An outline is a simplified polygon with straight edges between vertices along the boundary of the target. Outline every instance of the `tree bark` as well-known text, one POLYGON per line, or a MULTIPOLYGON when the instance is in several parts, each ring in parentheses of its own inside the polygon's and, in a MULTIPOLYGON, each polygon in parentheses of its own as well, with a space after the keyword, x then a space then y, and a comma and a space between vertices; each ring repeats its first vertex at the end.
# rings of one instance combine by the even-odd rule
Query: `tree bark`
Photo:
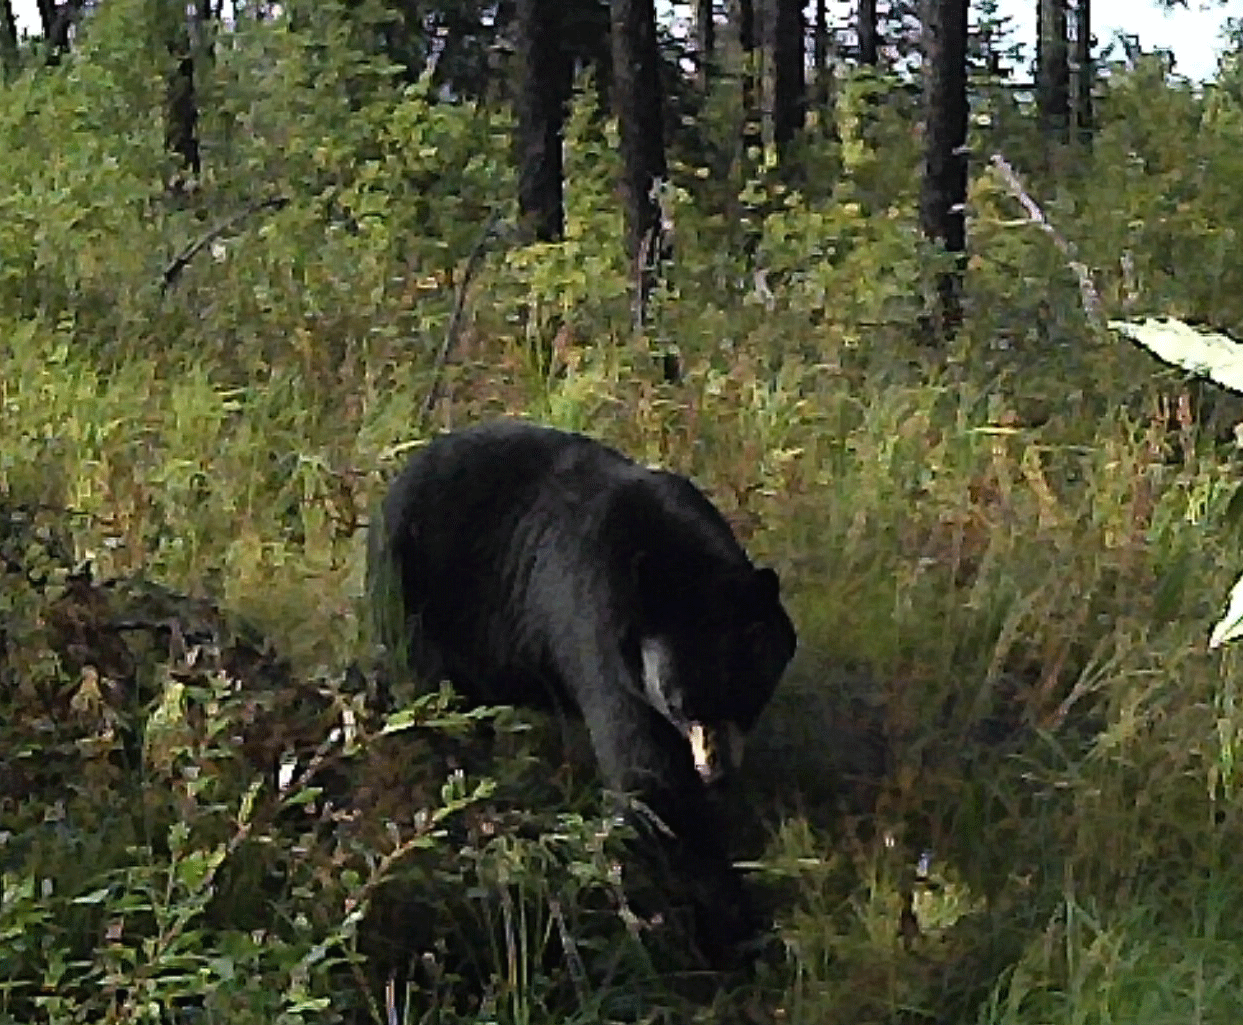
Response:
POLYGON ((186 18, 186 5, 178 0, 164 0, 161 4, 161 26, 171 63, 165 79, 164 135, 166 152, 177 157, 179 166, 169 185, 174 194, 182 191, 201 174, 201 156, 198 135, 198 113, 195 80, 195 59, 194 48, 186 18))
POLYGON ((598 111, 602 117, 607 118, 612 105, 611 95, 612 59, 609 6, 599 0, 560 0, 556 3, 561 21, 562 44, 571 64, 571 79, 575 60, 591 68, 594 79, 598 111))
POLYGON ((741 143, 744 157, 752 148, 758 149, 762 147, 761 114, 759 108, 759 63, 758 56, 755 0, 735 0, 733 11, 736 23, 742 61, 741 96, 743 120, 741 143))
POLYGON ((816 85, 816 100, 820 99, 820 87, 828 61, 827 0, 816 0, 814 7, 813 49, 813 69, 816 85))
POLYGON ((713 0, 696 0, 696 16, 695 20, 699 85, 705 93, 709 88, 715 49, 715 34, 714 5, 713 0))
POLYGON ((968 0, 923 0, 923 38, 925 129, 925 163, 920 202, 921 228, 926 237, 953 257, 952 267, 937 274, 933 318, 943 339, 951 338, 961 323, 962 276, 965 269, 965 207, 967 182, 966 141, 968 118, 966 60, 968 32, 968 0))
POLYGON ((816 0, 814 37, 813 41, 815 85, 812 101, 817 113, 822 132, 828 139, 839 140, 836 116, 835 66, 836 42, 829 32, 827 13, 827 0, 816 0))
POLYGON ((57 20, 57 5, 55 0, 37 0, 37 6, 40 18, 42 32, 44 39, 50 42, 57 20))
POLYGON ((1038 118, 1042 132, 1048 137, 1063 143, 1068 141, 1070 115, 1069 102, 1070 97, 1069 82, 1067 0, 1038 0, 1037 70, 1036 83, 1038 118))
POLYGON ((773 62, 773 139, 779 156, 783 161, 789 158, 792 144, 804 126, 806 106, 805 62, 804 49, 805 31, 802 0, 773 0, 768 21, 771 51, 773 62))
POLYGON ((643 323, 648 295, 655 280, 655 261, 660 247, 661 211, 653 190, 656 182, 668 176, 663 134, 663 106, 655 22, 654 0, 611 0, 611 24, 613 51, 613 94, 619 123, 626 250, 634 268, 637 285, 635 322, 643 323))
POLYGON ((879 61, 879 46, 877 10, 877 0, 859 0, 857 15, 858 58, 859 64, 875 68, 879 61))
POLYGON ((1092 52, 1091 17, 1091 0, 1077 0, 1076 13, 1075 61, 1076 69, 1076 92, 1075 119, 1079 141, 1086 146, 1092 143, 1095 117, 1093 99, 1093 91, 1095 75, 1092 52))
POLYGON ((196 48, 206 66, 212 66, 215 61, 215 44, 221 16, 223 0, 196 0, 196 28, 198 36, 196 48))
POLYGON ((539 241, 553 241, 564 237, 564 202, 563 133, 567 107, 572 88, 573 64, 561 37, 560 0, 518 0, 516 8, 519 75, 517 146, 519 161, 519 212, 525 229, 539 241))
POLYGON ((69 50, 70 33, 74 24, 80 15, 84 0, 67 0, 59 5, 55 0, 37 0, 43 36, 47 49, 47 62, 51 65, 58 64, 61 56, 69 50))
POLYGON ((7 81, 9 76, 15 74, 17 69, 18 45, 18 34, 16 20, 12 0, 1 0, 0 5, 0 61, 3 65, 4 80, 7 81))

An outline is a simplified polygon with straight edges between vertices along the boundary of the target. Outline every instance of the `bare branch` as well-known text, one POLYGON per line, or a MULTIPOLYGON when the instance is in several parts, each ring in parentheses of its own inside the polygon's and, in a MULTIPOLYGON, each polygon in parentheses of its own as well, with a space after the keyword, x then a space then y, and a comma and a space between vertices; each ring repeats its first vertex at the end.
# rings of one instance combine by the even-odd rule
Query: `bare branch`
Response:
POLYGON ((485 254, 489 242, 495 235, 501 216, 501 210, 499 206, 491 215, 470 253, 460 282, 456 292, 454 306, 443 342, 433 368, 433 379, 419 416, 418 426, 420 431, 424 430, 439 395, 443 373, 459 334, 465 306, 467 289, 485 254))
POLYGON ((165 294, 176 281, 192 259, 209 244, 253 214, 266 209, 281 209, 289 203, 288 197, 276 196, 254 202, 220 222, 208 232, 185 249, 172 261, 164 271, 162 277, 161 295, 165 294))
POLYGON ((637 256, 634 262, 634 296, 632 314, 633 329, 636 334, 641 333, 645 326, 653 262, 650 256, 655 249, 657 228, 653 227, 644 233, 637 256))
POLYGON ((1104 333, 1108 331, 1101 300, 1088 267, 1079 258, 1076 247, 1053 227, 1038 204, 1026 190, 1019 176, 1000 153, 994 153, 990 162, 1010 191, 1028 213, 1029 223, 1035 224, 1047 233, 1064 256, 1078 281, 1084 313, 1093 327, 1104 333))

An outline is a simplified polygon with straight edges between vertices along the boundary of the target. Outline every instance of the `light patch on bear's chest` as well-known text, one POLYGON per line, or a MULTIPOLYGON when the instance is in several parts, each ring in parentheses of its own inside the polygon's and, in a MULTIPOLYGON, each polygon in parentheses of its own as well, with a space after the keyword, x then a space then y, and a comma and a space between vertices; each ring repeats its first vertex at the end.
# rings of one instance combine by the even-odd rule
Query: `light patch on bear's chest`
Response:
POLYGON ((686 732, 685 721, 681 714, 680 697, 672 694, 674 676, 672 652, 667 642, 661 638, 646 638, 640 643, 644 692, 650 704, 681 731, 686 732), (671 705, 679 706, 676 710, 671 705))
POLYGON ((680 732, 690 745, 696 770, 706 783, 714 783, 741 764, 744 739, 741 729, 733 722, 707 723, 688 719, 677 687, 672 650, 663 638, 645 638, 640 644, 644 693, 650 704, 680 732))

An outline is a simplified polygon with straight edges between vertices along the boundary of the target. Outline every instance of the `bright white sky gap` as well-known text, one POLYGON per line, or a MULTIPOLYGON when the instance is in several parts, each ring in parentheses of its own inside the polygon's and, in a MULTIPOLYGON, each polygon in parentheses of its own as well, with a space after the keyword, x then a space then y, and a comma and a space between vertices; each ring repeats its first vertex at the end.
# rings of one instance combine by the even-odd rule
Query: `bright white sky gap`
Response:
MULTIPOLYGON (((1219 33, 1227 16, 1243 16, 1243 0, 1231 0, 1223 5, 1215 4, 1208 10, 1198 9, 1203 0, 1189 0, 1191 8, 1166 15, 1150 0, 1093 0, 1094 33, 1102 43, 1109 41, 1117 29, 1137 36, 1145 50, 1158 45, 1174 50, 1177 72, 1191 79, 1203 80, 1214 75, 1220 46, 1219 33)), ((1025 56, 1029 61, 1034 50, 1036 0, 1000 0, 1000 14, 1012 16, 1016 40, 1026 45, 1025 56)), ((36 0, 14 0, 14 8, 20 30, 33 31, 38 24, 36 0)), ((841 24, 849 15, 852 4, 838 0, 830 5, 841 24)), ((658 7, 668 7, 668 0, 657 0, 658 7)))

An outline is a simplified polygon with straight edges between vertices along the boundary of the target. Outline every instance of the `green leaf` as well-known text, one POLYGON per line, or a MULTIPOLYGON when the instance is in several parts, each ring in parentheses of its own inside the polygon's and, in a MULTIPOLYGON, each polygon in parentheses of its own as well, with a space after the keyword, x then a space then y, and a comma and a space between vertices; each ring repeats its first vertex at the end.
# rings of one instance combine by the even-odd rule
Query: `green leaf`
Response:
POLYGON ((102 903, 107 899, 111 892, 111 888, 105 887, 77 897, 73 899, 72 903, 82 905, 94 905, 102 903))
POLYGON ((302 789, 286 798, 285 803, 287 807, 298 806, 313 802, 322 794, 322 787, 306 787, 302 789))

